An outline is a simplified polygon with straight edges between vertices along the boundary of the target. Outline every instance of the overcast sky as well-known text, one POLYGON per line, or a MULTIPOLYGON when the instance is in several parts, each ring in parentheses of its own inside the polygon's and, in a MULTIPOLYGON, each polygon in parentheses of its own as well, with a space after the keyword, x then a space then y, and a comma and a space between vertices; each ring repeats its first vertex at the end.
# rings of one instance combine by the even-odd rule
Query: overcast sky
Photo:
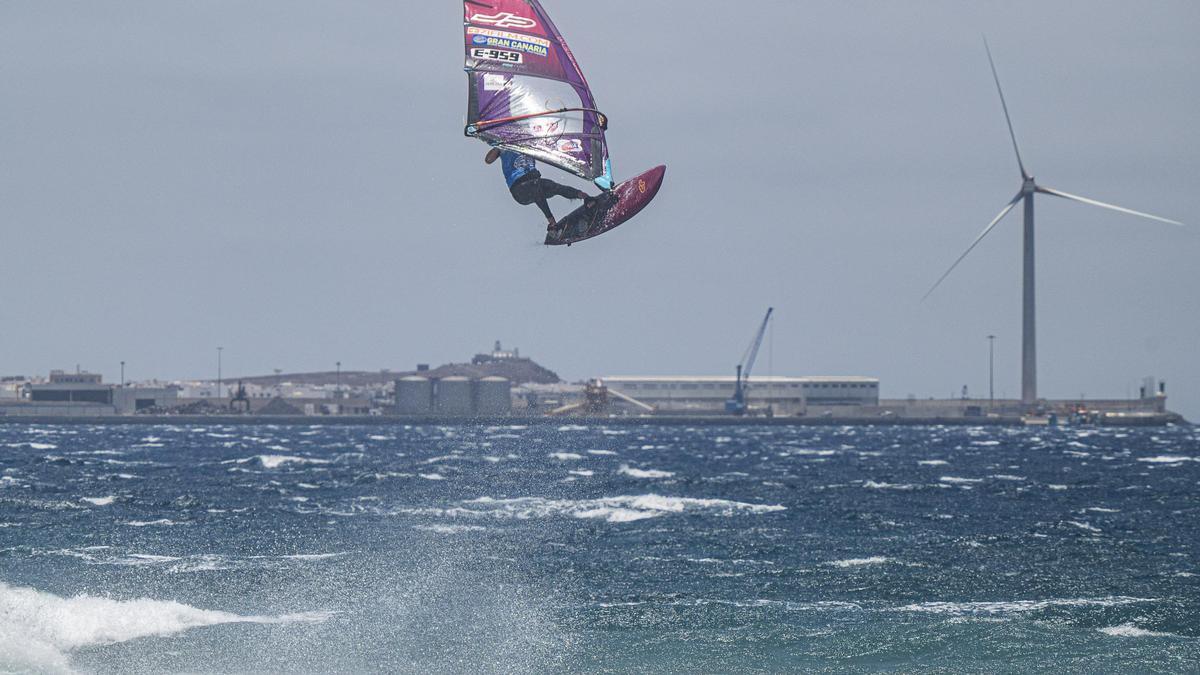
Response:
MULTIPOLYGON (((0 6, 0 374, 38 374, 79 365, 115 379, 122 359, 132 379, 212 377, 220 344, 227 375, 325 369, 394 369, 466 359, 501 339, 570 379, 606 374, 731 374, 767 306, 778 308, 772 341, 756 372, 763 374, 859 374, 881 377, 884 396, 947 396, 964 386, 987 396, 987 334, 997 334, 997 395, 1019 396, 1020 218, 1011 215, 928 302, 920 296, 1021 186, 980 36, 986 30, 995 54, 1026 164, 1045 185, 1200 225, 1200 4, 1193 2, 689 2, 543 0, 575 51, 611 124, 609 143, 618 179, 665 162, 668 180, 652 207, 617 231, 570 249, 545 249, 541 215, 511 201, 498 169, 481 164, 485 145, 462 137, 465 105, 460 3, 453 1, 7 1, 0 6)), ((1150 374, 1167 379, 1173 408, 1200 420, 1200 234, 1042 196, 1037 203, 1041 395, 1126 396, 1150 374)))

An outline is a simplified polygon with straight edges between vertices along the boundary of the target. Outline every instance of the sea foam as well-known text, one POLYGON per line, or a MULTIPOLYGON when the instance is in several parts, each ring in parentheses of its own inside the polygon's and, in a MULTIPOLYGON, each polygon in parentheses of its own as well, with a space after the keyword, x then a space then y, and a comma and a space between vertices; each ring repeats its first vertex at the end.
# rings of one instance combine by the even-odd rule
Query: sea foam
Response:
POLYGON ((622 464, 619 469, 618 473, 634 478, 653 479, 670 478, 676 475, 672 472, 650 469, 642 469, 632 468, 627 465, 622 464))
POLYGON ((312 612, 273 616, 247 616, 226 612, 201 609, 180 603, 145 598, 124 600, 82 595, 67 598, 24 587, 14 587, 0 582, 0 644, 5 646, 0 659, 0 670, 33 671, 65 671, 70 669, 69 652, 90 646, 120 643, 142 638, 170 636, 194 628, 224 624, 246 623, 263 624, 320 623, 331 617, 332 612, 312 612))

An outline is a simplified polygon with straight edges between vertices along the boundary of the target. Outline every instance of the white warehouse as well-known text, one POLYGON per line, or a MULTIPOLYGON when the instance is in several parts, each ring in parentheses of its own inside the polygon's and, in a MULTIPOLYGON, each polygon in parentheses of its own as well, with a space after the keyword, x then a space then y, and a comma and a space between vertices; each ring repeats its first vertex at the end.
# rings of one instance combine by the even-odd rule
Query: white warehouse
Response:
MULTIPOLYGON (((819 376, 797 377, 775 376, 752 376, 748 381, 746 396, 750 409, 763 412, 769 408, 774 414, 783 415, 805 414, 812 407, 879 406, 879 379, 854 376, 819 376)), ((694 413, 724 413, 724 402, 733 396, 736 383, 735 376, 611 376, 602 378, 603 383, 609 388, 652 406, 661 412, 694 413)))

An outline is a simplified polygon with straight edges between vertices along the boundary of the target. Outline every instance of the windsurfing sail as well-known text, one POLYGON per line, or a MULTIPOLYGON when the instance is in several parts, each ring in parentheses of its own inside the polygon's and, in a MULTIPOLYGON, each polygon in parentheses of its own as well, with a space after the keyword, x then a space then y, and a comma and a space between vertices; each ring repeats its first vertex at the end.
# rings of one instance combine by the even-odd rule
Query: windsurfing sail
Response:
POLYGON ((568 45, 537 0, 464 0, 465 66, 469 82, 466 135, 480 139, 496 147, 521 153, 589 180, 606 190, 614 185, 605 137, 607 118, 598 109, 585 78, 568 45))

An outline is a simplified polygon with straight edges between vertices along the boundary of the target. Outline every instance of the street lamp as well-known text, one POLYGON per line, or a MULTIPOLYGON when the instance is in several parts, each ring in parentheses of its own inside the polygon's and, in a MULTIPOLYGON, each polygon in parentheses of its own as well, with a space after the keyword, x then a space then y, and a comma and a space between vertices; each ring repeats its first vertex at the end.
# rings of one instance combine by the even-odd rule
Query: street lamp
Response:
POLYGON ((987 336, 989 343, 989 408, 994 407, 994 344, 996 336, 994 335, 989 335, 987 336))

